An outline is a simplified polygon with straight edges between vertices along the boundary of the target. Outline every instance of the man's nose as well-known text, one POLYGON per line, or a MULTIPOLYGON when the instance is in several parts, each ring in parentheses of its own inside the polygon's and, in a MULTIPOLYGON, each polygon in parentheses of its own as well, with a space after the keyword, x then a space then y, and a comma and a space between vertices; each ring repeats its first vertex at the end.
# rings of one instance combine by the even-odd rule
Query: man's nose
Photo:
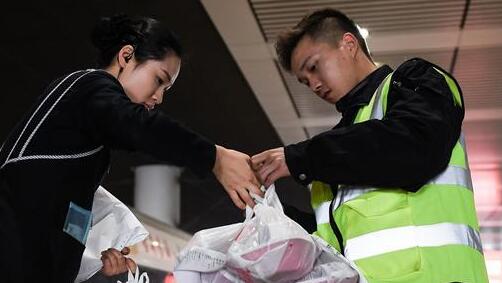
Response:
POLYGON ((322 83, 320 81, 316 81, 312 83, 311 86, 312 91, 316 93, 316 94, 320 93, 320 92, 322 88, 322 83))

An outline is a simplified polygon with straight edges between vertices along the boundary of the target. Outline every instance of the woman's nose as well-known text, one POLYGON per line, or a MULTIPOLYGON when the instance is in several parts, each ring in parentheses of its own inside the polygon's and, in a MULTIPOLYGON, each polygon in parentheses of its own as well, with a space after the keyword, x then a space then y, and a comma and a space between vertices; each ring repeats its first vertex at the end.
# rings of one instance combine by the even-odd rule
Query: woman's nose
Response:
POLYGON ((157 92, 159 93, 155 93, 152 97, 153 101, 154 99, 155 104, 161 104, 163 99, 163 93, 161 92, 157 92))

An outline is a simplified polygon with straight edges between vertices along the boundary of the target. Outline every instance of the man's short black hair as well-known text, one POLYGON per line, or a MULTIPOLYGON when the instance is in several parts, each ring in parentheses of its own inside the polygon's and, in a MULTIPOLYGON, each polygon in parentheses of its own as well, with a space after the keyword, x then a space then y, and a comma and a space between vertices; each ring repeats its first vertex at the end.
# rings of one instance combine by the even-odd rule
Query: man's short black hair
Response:
POLYGON ((317 10, 307 15, 295 26, 279 34, 275 47, 281 66, 288 71, 291 71, 291 56, 299 41, 306 35, 310 36, 314 40, 322 40, 331 44, 336 47, 344 34, 348 32, 354 35, 357 39, 361 48, 366 56, 372 61, 365 39, 362 36, 356 23, 342 12, 335 9, 327 8, 325 9, 317 10))

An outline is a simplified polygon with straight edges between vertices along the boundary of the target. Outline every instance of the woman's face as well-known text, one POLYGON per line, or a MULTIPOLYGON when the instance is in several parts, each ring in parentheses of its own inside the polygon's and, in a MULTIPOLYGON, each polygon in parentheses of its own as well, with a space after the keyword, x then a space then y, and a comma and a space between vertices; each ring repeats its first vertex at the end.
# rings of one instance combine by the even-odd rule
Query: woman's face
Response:
POLYGON ((164 58, 160 60, 149 59, 140 64, 135 60, 134 55, 126 65, 118 78, 124 89, 126 94, 132 102, 144 105, 147 110, 152 110, 158 104, 162 103, 163 97, 168 89, 172 86, 180 70, 181 59, 173 52, 168 52, 164 58))

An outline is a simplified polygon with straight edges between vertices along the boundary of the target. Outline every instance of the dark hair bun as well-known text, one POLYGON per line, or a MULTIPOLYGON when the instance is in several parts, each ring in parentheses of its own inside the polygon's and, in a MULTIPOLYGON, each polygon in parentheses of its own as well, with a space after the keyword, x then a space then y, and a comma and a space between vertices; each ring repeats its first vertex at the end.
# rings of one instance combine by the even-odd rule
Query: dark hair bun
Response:
POLYGON ((124 45, 132 45, 134 49, 135 60, 141 63, 149 59, 162 59, 168 51, 173 51, 180 57, 182 53, 182 48, 176 36, 166 27, 161 25, 157 20, 147 17, 130 17, 124 14, 117 14, 110 17, 103 17, 93 29, 91 35, 92 44, 96 47, 98 51, 96 64, 100 68, 106 68, 124 45))
POLYGON ((102 52, 106 52, 113 48, 122 44, 129 44, 136 45, 141 35, 137 30, 138 26, 133 19, 124 14, 118 14, 111 17, 102 17, 99 22, 92 31, 91 38, 93 45, 102 52))

